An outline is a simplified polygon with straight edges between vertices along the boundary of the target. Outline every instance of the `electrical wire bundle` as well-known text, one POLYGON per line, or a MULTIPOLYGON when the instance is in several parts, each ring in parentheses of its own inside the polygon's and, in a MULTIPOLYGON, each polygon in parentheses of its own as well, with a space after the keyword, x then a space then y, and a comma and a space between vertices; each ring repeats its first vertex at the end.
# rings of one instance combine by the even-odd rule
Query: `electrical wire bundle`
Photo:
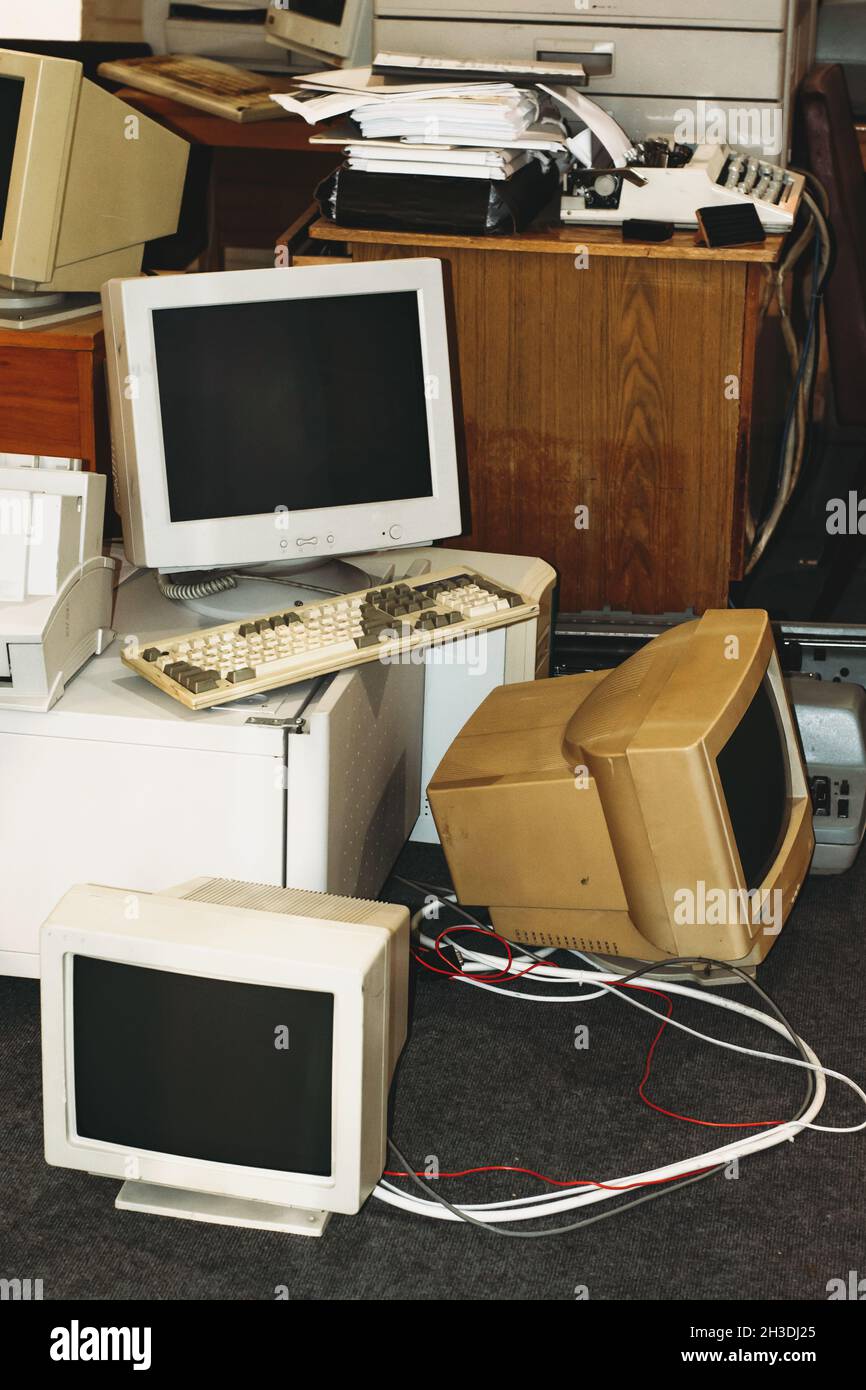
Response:
POLYGON ((806 225, 772 276, 771 287, 778 301, 782 332, 792 366, 793 384, 784 422, 779 459, 776 492, 767 517, 758 525, 747 504, 746 537, 751 546, 745 568, 746 575, 752 571, 761 557, 795 491, 808 447, 815 385, 820 349, 820 316, 824 290, 832 266, 833 244, 827 217, 829 203, 825 191, 816 178, 803 171, 816 196, 804 190, 802 198, 808 214, 806 225), (791 320, 785 281, 811 242, 812 248, 808 315, 802 345, 798 343, 791 320))
POLYGON ((685 1159, 647 1171, 599 1182, 586 1179, 563 1183, 526 1168, 492 1165, 439 1176, 433 1183, 415 1171, 392 1139, 387 1142, 401 1170, 387 1170, 372 1194, 381 1201, 414 1214, 438 1220, 466 1222, 491 1234, 530 1239, 566 1234, 718 1173, 732 1162, 785 1142, 792 1142, 806 1129, 838 1134, 862 1131, 866 1123, 839 1128, 814 1123, 826 1097, 826 1078, 842 1081, 866 1104, 866 1092, 849 1077, 822 1066, 811 1047, 800 1038, 777 1005, 752 977, 736 966, 702 957, 679 958, 668 965, 723 967, 749 984, 770 1011, 766 1012, 697 987, 665 979, 661 989, 636 983, 641 977, 659 968, 655 962, 626 974, 604 971, 578 950, 561 953, 584 962, 586 968, 571 968, 552 962, 553 949, 534 951, 512 945, 456 903, 454 894, 437 886, 399 879, 414 890, 427 893, 426 905, 411 920, 423 951, 433 953, 438 964, 427 961, 416 951, 416 960, 426 968, 470 986, 526 1003, 581 1004, 609 996, 649 1014, 661 1024, 652 1043, 640 1089, 641 1097, 661 1113, 709 1127, 758 1130, 685 1159), (729 1051, 803 1069, 805 1097, 792 1119, 718 1125, 665 1111, 648 1100, 644 1092, 656 1044, 669 1025, 729 1051), (797 1056, 761 1051, 702 1033, 673 1017, 671 992, 752 1019, 791 1042, 797 1056), (551 1193, 482 1203, 452 1203, 437 1189, 440 1179, 496 1170, 527 1173, 557 1188, 551 1193), (647 1188, 643 1194, 579 1220, 540 1230, 510 1229, 515 1226, 606 1203, 630 1191, 647 1188), (432 937, 424 928, 443 906, 464 920, 432 937), (529 977, 550 986, 582 987, 580 993, 537 993, 513 986, 529 977), (648 993, 667 1000, 665 1016, 636 996, 648 993), (455 931, 487 939, 470 947, 451 938, 455 931), (392 1179, 407 1178, 416 1190, 403 1192, 392 1179), (496 942, 506 954, 490 952, 496 942))

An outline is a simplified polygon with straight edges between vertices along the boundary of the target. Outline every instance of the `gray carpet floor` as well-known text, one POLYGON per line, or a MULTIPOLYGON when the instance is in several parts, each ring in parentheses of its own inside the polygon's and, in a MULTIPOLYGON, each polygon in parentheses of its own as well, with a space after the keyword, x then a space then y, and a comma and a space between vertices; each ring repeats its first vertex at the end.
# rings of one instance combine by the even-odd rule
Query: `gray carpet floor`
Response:
MULTIPOLYGON (((737 1179, 715 1176, 577 1233, 540 1241, 511 1240, 402 1213, 372 1199, 356 1217, 335 1216, 319 1241, 116 1212, 112 1206, 118 1182, 45 1166, 42 1154, 38 986, 32 981, 1 979, 0 984, 0 1191, 0 1277, 42 1278, 45 1299, 272 1300, 283 1287, 291 1299, 654 1300, 825 1300, 828 1280, 866 1271, 866 1137, 811 1134, 742 1163, 737 1179)), ((719 1132, 676 1122, 645 1107, 636 1094, 655 1024, 617 1000, 554 1007, 515 1003, 415 969, 411 1033, 393 1093, 393 1136, 417 1167, 434 1155, 443 1170, 495 1163, 523 1164, 557 1177, 609 1178, 708 1148, 719 1132), (574 1048, 576 1024, 589 1024, 589 1048, 574 1048)), ((866 863, 866 855, 846 877, 809 881, 760 978, 825 1064, 865 1079, 866 1014, 864 1010, 866 863)), ((669 1029, 658 1047, 648 1093, 665 1108, 715 1120, 779 1119, 794 1113, 802 1092, 799 1072, 714 1049, 669 1029)), ((692 1025, 758 1047, 775 1046, 771 1034, 748 1022, 679 999, 675 1014, 692 1025)), ((530 1178, 484 1175, 440 1182, 450 1198, 478 1201, 540 1190, 530 1178)), ((444 860, 437 849, 409 845, 397 867, 410 877, 444 882, 444 860)), ((852 1095, 833 1082, 822 1122, 848 1125, 863 1118, 852 1095)), ((383 896, 409 901, 398 884, 383 896)))

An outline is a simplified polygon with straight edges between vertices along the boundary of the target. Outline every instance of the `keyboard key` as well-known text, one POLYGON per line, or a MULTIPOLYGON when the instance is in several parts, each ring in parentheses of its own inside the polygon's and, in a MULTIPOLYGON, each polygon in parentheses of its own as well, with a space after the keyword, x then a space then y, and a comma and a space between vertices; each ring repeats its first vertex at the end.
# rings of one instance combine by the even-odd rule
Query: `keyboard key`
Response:
MULTIPOLYGON (((255 674, 257 679, 265 678, 269 680, 283 676, 291 676, 300 670, 302 671, 314 661, 317 653, 312 655, 308 651, 296 655, 265 664, 256 667, 255 674)), ((341 657, 355 653, 356 649, 355 643, 351 641, 332 644, 327 647, 328 658, 337 660, 341 657)))
POLYGON ((190 677, 186 677, 184 682, 188 690, 195 694, 206 692, 218 688, 220 681, 219 671, 209 670, 200 672, 190 677))
POLYGON ((255 672, 252 668, 246 667, 229 671, 226 678, 229 683, 238 684, 255 678, 255 672))

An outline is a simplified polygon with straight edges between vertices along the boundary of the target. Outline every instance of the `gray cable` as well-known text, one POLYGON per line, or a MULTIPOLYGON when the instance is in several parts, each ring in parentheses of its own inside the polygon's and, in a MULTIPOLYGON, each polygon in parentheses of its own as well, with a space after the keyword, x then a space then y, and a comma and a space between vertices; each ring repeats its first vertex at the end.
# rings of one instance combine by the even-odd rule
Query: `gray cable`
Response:
MULTIPOLYGON (((591 1217, 550 1230, 540 1231, 518 1231, 480 1221, 452 1203, 416 1173, 412 1166, 389 1136, 388 1146, 405 1171, 407 1177, 429 1197, 445 1207, 465 1223, 478 1227, 489 1234, 522 1239, 541 1239, 570 1233, 630 1210, 656 1198, 664 1196, 723 1171, 726 1165, 722 1163, 706 1170, 610 1208, 591 1217)), ((673 958, 668 965, 709 965, 732 971, 753 989, 769 1007, 787 1031, 800 1057, 808 1063, 808 1058, 798 1036, 782 1010, 754 979, 736 965, 705 957, 673 958)), ((806 1071, 805 1097, 792 1120, 799 1120, 810 1104, 814 1091, 814 1078, 811 1071, 806 1071)), ((619 984, 625 984, 658 968, 658 962, 646 964, 623 977, 619 984)))

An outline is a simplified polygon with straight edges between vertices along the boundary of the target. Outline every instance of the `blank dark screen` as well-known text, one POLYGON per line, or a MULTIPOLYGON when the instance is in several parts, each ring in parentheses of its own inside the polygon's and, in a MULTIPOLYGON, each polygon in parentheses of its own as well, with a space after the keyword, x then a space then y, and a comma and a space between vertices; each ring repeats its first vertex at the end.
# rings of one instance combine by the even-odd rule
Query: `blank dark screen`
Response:
POLYGON ((418 302, 414 291, 155 310, 153 324, 171 521, 175 522, 331 507, 433 495, 418 302))
POLYGON ((73 964, 74 1078, 77 1135, 126 1147, 229 1164, 323 1176, 331 1175, 331 1114, 334 999, 332 994, 218 980, 78 956, 73 964), (287 1028, 288 1048, 276 1048, 278 1028, 287 1028))
POLYGON ((289 0, 288 8, 290 12, 299 14, 315 20, 337 26, 341 24, 345 8, 345 0, 289 0))
POLYGON ((16 143, 19 125, 24 86, 23 79, 0 75, 0 240, 2 240, 16 143))
POLYGON ((739 724, 717 757, 717 764, 747 887, 759 888, 777 855, 788 824, 789 791, 786 747, 769 678, 765 677, 739 724))

